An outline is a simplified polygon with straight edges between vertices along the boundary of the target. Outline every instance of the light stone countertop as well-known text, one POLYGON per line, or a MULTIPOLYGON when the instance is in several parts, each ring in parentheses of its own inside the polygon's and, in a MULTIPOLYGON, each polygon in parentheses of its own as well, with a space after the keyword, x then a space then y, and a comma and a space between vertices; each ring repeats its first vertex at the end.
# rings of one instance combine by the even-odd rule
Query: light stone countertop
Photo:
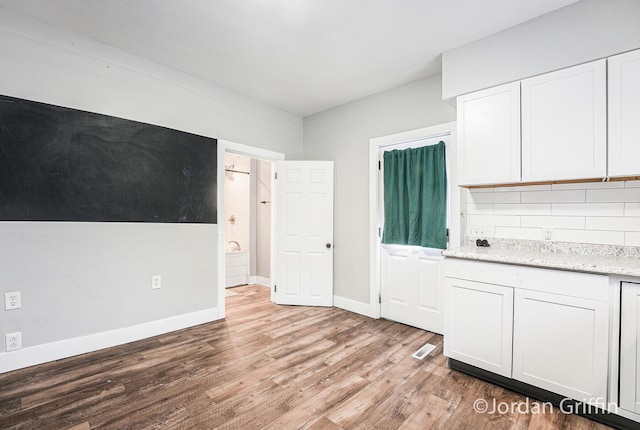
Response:
POLYGON ((493 262, 558 269, 601 274, 640 277, 640 247, 632 247, 608 245, 600 245, 534 241, 528 240, 516 240, 489 238, 490 247, 477 247, 474 239, 469 238, 469 245, 444 251, 441 254, 446 257, 493 262))

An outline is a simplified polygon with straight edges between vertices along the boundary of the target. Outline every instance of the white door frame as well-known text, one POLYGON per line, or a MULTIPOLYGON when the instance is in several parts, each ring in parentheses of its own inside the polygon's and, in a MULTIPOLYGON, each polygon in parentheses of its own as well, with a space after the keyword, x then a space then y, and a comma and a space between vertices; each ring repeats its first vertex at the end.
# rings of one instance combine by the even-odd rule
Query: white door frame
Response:
MULTIPOLYGON (((218 289, 218 318, 225 318, 225 253, 226 245, 224 232, 225 218, 224 213, 225 189, 224 185, 225 155, 226 152, 237 154, 252 158, 274 162, 278 160, 285 160, 285 155, 281 153, 225 140, 219 139, 217 142, 217 216, 218 238, 218 258, 217 262, 218 270, 218 277, 217 281, 218 289)), ((271 178, 271 231, 270 250, 271 256, 270 260, 271 284, 269 287, 271 290, 271 300, 274 301, 272 285, 276 276, 275 255, 275 245, 274 241, 275 237, 276 227, 274 216, 276 202, 274 197, 275 191, 274 175, 272 173, 271 178)))
POLYGON ((452 136, 451 143, 447 145, 447 160, 450 166, 449 179, 450 212, 449 241, 451 247, 461 245, 460 218, 456 215, 461 213, 461 194, 458 186, 457 175, 456 122, 450 122, 442 124, 376 138, 370 139, 369 160, 370 244, 370 317, 381 318, 381 306, 379 299, 381 288, 380 265, 380 251, 381 239, 379 235, 380 222, 378 213, 379 207, 378 164, 381 147, 412 141, 443 136, 452 136))

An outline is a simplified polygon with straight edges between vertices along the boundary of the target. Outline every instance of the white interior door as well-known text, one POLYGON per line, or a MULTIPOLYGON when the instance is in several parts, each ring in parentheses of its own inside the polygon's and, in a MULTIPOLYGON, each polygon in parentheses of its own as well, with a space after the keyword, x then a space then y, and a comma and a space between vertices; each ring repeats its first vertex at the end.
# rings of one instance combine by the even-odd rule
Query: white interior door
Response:
MULTIPOLYGON (((441 274, 441 266, 443 258, 439 249, 424 248, 415 246, 395 245, 384 245, 380 245, 380 311, 383 318, 399 322, 426 330, 441 334, 444 330, 443 305, 443 278, 441 274)), ((398 149, 416 148, 444 141, 447 146, 447 154, 450 136, 440 135, 387 146, 381 149, 380 160, 383 152, 398 149)), ((383 177, 384 169, 382 164, 379 173, 379 215, 382 227, 384 223, 384 211, 383 204, 384 200, 383 177)), ((450 170, 447 165, 447 175, 450 179, 450 170)))
POLYGON ((441 263, 443 259, 439 250, 418 247, 397 245, 382 245, 381 256, 381 313, 383 318, 399 322, 426 330, 442 334, 444 323, 442 312, 443 300, 443 293, 441 273, 441 263))
POLYGON ((277 178, 275 182, 276 190, 276 247, 275 302, 279 304, 322 306, 332 306, 333 302, 333 161, 277 161, 276 166, 277 178))

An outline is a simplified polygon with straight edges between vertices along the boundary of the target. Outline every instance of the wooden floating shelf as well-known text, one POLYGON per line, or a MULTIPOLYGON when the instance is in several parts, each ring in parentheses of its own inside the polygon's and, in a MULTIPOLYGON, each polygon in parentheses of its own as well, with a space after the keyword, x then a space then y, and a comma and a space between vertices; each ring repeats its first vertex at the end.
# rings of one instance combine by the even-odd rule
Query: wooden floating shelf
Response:
POLYGON ((461 185, 460 187, 469 189, 486 188, 512 187, 521 186, 545 185, 560 184, 582 183, 595 182, 614 182, 619 181, 640 180, 640 176, 628 176, 626 177, 602 178, 591 178, 567 180, 544 181, 530 182, 507 183, 503 184, 472 185, 461 185))

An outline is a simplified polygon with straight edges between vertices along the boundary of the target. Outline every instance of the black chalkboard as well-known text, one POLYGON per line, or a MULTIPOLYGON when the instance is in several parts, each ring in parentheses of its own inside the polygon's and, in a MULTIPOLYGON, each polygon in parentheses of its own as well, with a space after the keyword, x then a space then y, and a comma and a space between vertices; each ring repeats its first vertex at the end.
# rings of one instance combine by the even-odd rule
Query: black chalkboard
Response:
POLYGON ((162 127, 113 117, 4 96, 0 96, 0 221, 74 221, 109 222, 216 223, 217 214, 216 165, 217 140, 162 127))

